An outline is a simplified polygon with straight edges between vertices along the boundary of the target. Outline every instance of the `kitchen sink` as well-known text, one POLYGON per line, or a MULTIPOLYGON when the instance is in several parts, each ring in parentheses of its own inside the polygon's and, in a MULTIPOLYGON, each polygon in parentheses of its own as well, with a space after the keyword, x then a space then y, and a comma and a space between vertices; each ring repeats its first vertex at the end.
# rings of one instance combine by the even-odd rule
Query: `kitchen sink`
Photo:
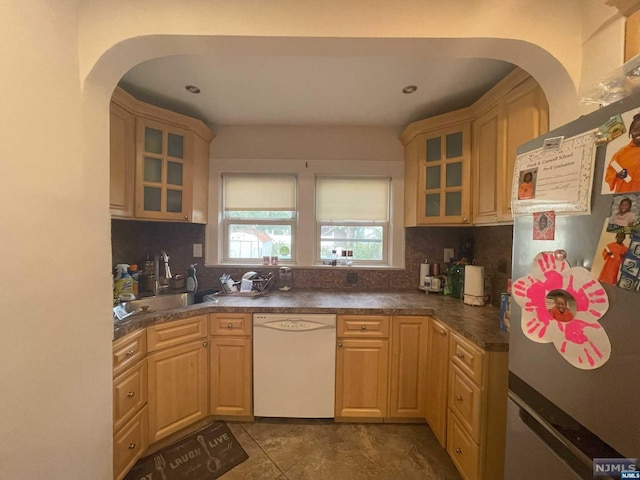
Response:
POLYGON ((114 307, 114 318, 121 320, 130 316, 136 314, 166 310, 187 306, 195 303, 195 297, 194 293, 179 293, 175 294, 168 294, 146 297, 139 299, 124 302, 114 307))

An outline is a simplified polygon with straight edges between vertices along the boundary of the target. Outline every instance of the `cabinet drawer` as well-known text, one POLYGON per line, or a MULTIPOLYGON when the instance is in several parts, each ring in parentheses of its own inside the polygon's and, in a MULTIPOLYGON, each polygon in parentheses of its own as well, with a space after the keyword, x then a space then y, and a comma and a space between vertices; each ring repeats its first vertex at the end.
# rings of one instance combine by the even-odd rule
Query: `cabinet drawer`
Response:
POLYGON ((477 480, 479 473, 479 447, 458 421, 455 414, 450 411, 448 417, 447 451, 449 455, 464 479, 465 480, 477 480))
POLYGON ((452 362, 460 368, 460 370, 479 386, 483 387, 484 363, 485 352, 465 339, 456 334, 450 335, 450 353, 452 362))
POLYGON ((122 479, 147 448, 148 444, 147 423, 147 409, 145 406, 139 413, 130 420, 127 424, 114 435, 113 447, 114 451, 114 478, 118 480, 122 479))
POLYGON ((147 403, 147 367, 146 360, 144 360, 114 380, 113 391, 114 413, 114 432, 120 428, 141 408, 147 403))
POLYGON ((113 344, 113 373, 114 377, 121 373, 127 368, 142 359, 146 354, 146 337, 144 329, 140 329, 114 341, 113 344))
POLYGON ((372 337, 379 338, 385 338, 389 336, 390 319, 388 316, 370 315, 340 315, 338 318, 338 324, 337 337, 353 337, 368 338, 372 337))
POLYGON ((252 319, 251 314, 233 313, 222 313, 218 314, 209 314, 210 326, 210 334, 218 336, 251 336, 252 330, 252 319))
POLYGON ((461 372, 456 365, 453 365, 450 372, 449 381, 449 398, 448 402, 451 410, 456 413, 460 422, 478 443, 480 440, 480 428, 481 414, 480 410, 481 404, 482 391, 461 372))
POLYGON ((147 341, 148 351, 151 352, 197 339, 206 337, 207 333, 207 315, 202 315, 152 326, 147 329, 147 341))

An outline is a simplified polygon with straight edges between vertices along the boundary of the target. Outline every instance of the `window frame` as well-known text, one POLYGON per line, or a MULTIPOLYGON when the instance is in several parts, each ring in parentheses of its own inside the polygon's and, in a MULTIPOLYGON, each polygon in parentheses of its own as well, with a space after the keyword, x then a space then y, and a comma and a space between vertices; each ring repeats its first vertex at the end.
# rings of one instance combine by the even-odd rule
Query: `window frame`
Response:
MULTIPOLYGON (((262 264, 262 254, 258 257, 229 257, 231 240, 230 229, 231 225, 289 225, 291 229, 291 243, 289 259, 283 259, 279 256, 279 262, 288 265, 295 263, 297 247, 297 228, 299 213, 297 205, 298 203, 298 180, 296 174, 269 174, 244 172, 242 173, 223 173, 221 176, 221 195, 222 199, 220 216, 221 220, 222 242, 222 262, 225 264, 244 264, 255 265, 262 264), (225 192, 225 176, 230 177, 244 177, 253 179, 257 179, 261 177, 292 177, 294 188, 294 196, 293 215, 290 217, 268 219, 260 218, 235 218, 228 215, 227 212, 231 212, 235 210, 227 210, 224 200, 225 192)), ((247 211, 285 211, 276 209, 256 210, 248 210, 247 211)))
POLYGON ((389 266, 390 249, 389 238, 389 231, 391 222, 393 193, 392 188, 392 177, 386 175, 382 176, 378 175, 338 175, 335 174, 331 175, 316 175, 314 183, 314 196, 316 204, 314 209, 316 229, 316 236, 314 248, 314 253, 315 263, 322 265, 329 259, 322 259, 322 226, 347 227, 364 227, 368 226, 377 227, 382 227, 382 237, 379 243, 382 243, 382 258, 379 260, 373 260, 359 261, 355 257, 351 260, 353 265, 372 266, 389 266), (332 179, 343 180, 351 179, 356 181, 363 180, 370 180, 375 181, 386 180, 388 184, 387 188, 386 215, 386 220, 367 220, 335 221, 319 220, 317 217, 319 191, 317 187, 319 181, 332 179))
POLYGON ((388 245, 386 252, 387 264, 360 263, 352 267, 360 269, 374 268, 379 269, 405 269, 404 188, 404 165, 403 161, 385 160, 330 160, 312 161, 284 159, 270 159, 266 161, 261 159, 217 158, 210 163, 209 180, 209 204, 208 223, 205 230, 205 252, 204 265, 212 267, 237 266, 257 267, 257 262, 224 261, 223 229, 224 216, 222 192, 222 174, 276 174, 297 175, 296 199, 297 213, 296 234, 296 250, 291 252, 291 260, 289 265, 293 268, 327 268, 318 257, 315 246, 319 241, 315 215, 315 177, 320 175, 342 177, 382 176, 391 178, 389 223, 386 240, 388 245))

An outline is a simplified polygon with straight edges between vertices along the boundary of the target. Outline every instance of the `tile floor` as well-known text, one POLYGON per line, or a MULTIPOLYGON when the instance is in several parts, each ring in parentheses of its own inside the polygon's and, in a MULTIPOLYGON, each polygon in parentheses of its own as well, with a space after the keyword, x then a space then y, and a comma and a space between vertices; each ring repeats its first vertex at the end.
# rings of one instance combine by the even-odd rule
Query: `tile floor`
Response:
POLYGON ((249 456, 247 460, 222 476, 220 480, 326 480, 330 479, 343 480, 374 479, 379 480, 461 480, 460 476, 448 456, 426 424, 357 424, 335 423, 331 420, 274 419, 260 418, 253 423, 227 422, 228 426, 249 456))

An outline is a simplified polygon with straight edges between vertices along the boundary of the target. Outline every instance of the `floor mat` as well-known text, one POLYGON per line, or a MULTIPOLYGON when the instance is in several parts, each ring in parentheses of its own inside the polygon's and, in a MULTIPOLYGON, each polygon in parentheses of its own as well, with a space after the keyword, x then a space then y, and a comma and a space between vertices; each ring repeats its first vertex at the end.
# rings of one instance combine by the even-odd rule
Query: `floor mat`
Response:
POLYGON ((216 479, 247 459, 249 457, 228 428, 225 422, 218 421, 170 446, 138 461, 127 475, 124 480, 156 479, 161 480, 211 480, 216 479))

